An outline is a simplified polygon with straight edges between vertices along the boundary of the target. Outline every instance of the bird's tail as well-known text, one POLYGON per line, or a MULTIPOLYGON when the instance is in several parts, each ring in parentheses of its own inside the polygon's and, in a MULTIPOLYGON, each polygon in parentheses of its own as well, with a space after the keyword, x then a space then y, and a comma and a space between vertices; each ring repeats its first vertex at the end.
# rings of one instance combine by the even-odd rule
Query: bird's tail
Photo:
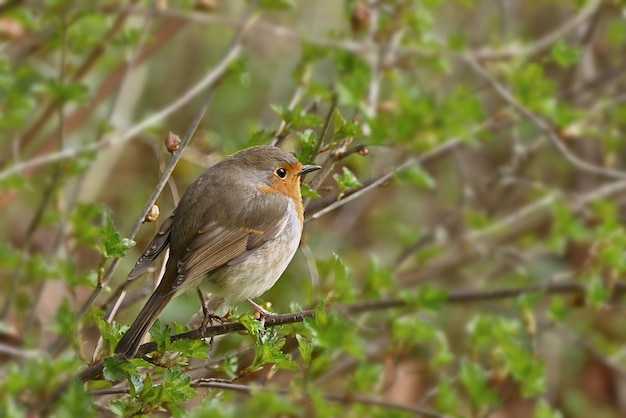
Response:
POLYGON ((172 297, 171 294, 164 296, 159 294, 158 290, 153 293, 140 312, 137 317, 128 330, 119 341, 115 349, 115 354, 122 354, 128 359, 133 358, 137 352, 143 338, 172 297))

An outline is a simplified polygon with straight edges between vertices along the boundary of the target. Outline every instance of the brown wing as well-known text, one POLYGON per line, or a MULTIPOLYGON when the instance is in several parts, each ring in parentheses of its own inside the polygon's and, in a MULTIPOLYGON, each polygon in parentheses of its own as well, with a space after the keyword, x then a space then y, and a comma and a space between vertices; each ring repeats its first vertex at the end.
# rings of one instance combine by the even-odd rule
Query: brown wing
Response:
POLYGON ((165 248, 170 243, 171 230, 174 220, 174 214, 166 219, 157 233, 148 244, 144 252, 140 257, 133 268, 128 275, 128 280, 133 279, 143 273, 165 248))
POLYGON ((186 280, 192 280, 226 264, 235 264, 242 261, 267 241, 271 240, 277 236, 287 224, 287 211, 276 212, 280 216, 266 218, 253 227, 228 227, 220 226, 215 222, 206 223, 199 231, 187 247, 187 252, 178 263, 178 275, 172 286, 173 292, 186 280))

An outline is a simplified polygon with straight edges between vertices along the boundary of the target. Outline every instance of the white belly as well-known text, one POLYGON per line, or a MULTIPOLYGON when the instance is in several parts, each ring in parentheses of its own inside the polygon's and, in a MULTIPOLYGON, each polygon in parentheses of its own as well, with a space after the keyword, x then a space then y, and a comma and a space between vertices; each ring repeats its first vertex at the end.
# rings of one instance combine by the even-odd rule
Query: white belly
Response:
POLYGON ((271 288, 281 276, 294 256, 300 241, 302 230, 297 214, 294 202, 290 201, 288 209, 288 219, 283 229, 274 240, 268 241, 258 248, 243 261, 234 265, 222 267, 208 274, 208 278, 203 280, 201 286, 216 295, 224 298, 228 302, 243 300, 259 296, 271 288), (279 252, 276 247, 283 249, 279 252))

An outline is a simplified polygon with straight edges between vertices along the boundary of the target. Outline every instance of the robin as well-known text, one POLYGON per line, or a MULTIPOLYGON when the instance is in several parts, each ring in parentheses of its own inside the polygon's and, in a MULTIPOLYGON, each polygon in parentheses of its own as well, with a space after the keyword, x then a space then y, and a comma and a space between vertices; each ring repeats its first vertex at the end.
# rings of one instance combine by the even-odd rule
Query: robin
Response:
POLYGON ((245 299, 262 314, 268 314, 252 300, 272 287, 284 271, 298 248, 303 228, 303 206, 299 180, 305 174, 321 168, 314 165, 303 165, 289 152, 273 146, 255 146, 240 151, 212 166, 190 185, 170 217, 166 219, 129 274, 127 279, 133 279, 142 273, 169 244, 170 254, 161 281, 133 323, 117 344, 115 352, 130 358, 134 357, 143 337, 172 298, 179 293, 202 281, 202 287, 229 302, 245 299))

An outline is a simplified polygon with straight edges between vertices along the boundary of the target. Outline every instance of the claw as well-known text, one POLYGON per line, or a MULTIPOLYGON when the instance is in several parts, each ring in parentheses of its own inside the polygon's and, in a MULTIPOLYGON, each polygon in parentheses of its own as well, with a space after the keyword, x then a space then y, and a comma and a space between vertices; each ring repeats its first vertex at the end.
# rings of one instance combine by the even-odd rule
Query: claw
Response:
MULTIPOLYGON (((223 318, 215 314, 209 309, 207 305, 200 289, 197 289, 197 293, 200 299, 201 306, 203 314, 203 319, 200 328, 200 334, 202 339, 206 341, 205 333, 208 325, 212 326, 214 321, 219 322, 221 325, 225 322, 223 318)), ((208 345, 212 345, 213 336, 211 338, 208 345)))
POLYGON ((276 315, 275 313, 268 311, 258 304, 251 299, 246 299, 247 303, 251 305, 256 311, 256 314, 258 314, 259 318, 258 318, 261 322, 262 325, 265 326, 265 319, 276 315))

